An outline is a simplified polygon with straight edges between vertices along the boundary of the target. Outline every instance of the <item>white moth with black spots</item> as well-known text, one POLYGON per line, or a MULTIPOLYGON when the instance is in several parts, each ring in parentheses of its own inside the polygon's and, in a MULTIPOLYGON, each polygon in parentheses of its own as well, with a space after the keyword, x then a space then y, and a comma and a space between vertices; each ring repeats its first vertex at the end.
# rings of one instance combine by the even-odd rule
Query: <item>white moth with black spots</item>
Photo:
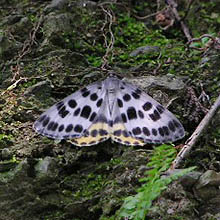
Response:
POLYGON ((51 107, 45 112, 40 117, 34 124, 33 127, 38 133, 56 139, 72 139, 73 143, 78 146, 86 146, 93 145, 106 140, 110 138, 115 141, 127 145, 143 145, 147 143, 155 143, 159 144, 164 143, 173 142, 184 137, 184 128, 177 118, 173 114, 144 92, 132 84, 125 82, 115 77, 110 76, 103 81, 94 83, 74 93, 51 107))

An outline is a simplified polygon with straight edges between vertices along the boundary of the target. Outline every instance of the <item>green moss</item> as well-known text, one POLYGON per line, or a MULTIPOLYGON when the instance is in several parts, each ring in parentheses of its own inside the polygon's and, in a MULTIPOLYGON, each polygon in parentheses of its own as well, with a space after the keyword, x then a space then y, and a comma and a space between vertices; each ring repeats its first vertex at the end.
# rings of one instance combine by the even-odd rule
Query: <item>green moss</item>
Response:
POLYGON ((5 183, 10 182, 11 179, 14 178, 15 173, 18 168, 18 166, 16 166, 20 163, 19 159, 18 161, 15 155, 13 155, 12 159, 8 160, 0 161, 0 182, 5 183))
POLYGON ((122 164, 124 162, 119 158, 112 158, 110 162, 111 166, 122 164))
MULTIPOLYGON (((12 134, 7 134, 1 133, 0 136, 0 149, 7 147, 13 143, 14 139, 14 138, 12 134)), ((1 124, 3 124, 2 122, 1 124)))
POLYGON ((87 176, 81 179, 81 185, 80 190, 79 190, 73 194, 76 199, 80 199, 84 198, 89 199, 93 197, 96 193, 101 192, 103 188, 107 182, 107 178, 106 175, 96 175, 92 173, 91 173, 87 176))

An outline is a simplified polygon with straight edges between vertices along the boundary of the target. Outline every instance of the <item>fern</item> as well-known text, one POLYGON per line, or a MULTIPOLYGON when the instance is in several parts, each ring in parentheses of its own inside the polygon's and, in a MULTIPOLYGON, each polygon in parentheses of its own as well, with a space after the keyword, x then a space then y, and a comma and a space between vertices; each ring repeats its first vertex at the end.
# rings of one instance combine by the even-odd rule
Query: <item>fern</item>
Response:
POLYGON ((150 209, 152 205, 153 200, 154 200, 160 195, 162 191, 166 189, 168 184, 194 169, 195 167, 188 168, 180 171, 169 176, 165 178, 161 176, 162 172, 166 171, 170 166, 176 155, 176 149, 171 145, 167 145, 165 144, 155 148, 153 152, 149 162, 146 166, 151 169, 145 172, 146 176, 139 181, 144 183, 137 191, 136 195, 125 198, 124 202, 120 210, 118 215, 119 219, 145 220, 145 218, 150 209))

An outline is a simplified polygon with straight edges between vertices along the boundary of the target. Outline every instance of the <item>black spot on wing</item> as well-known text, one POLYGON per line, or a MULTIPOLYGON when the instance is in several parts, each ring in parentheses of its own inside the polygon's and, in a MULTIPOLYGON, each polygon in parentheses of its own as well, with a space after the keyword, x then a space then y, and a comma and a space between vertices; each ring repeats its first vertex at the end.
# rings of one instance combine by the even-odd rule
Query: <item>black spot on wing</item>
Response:
POLYGON ((65 106, 63 106, 58 112, 59 116, 63 118, 65 118, 69 113, 69 111, 67 111, 65 106))
POLYGON ((82 96, 85 97, 89 96, 90 92, 87 88, 84 88, 80 91, 82 92, 82 96))
POLYGON ((68 133, 72 131, 73 127, 73 126, 74 125, 70 124, 66 127, 65 131, 68 133))
POLYGON ((43 121, 42 126, 45 127, 46 127, 50 120, 50 117, 45 117, 47 118, 43 121))
POLYGON ((155 136, 157 136, 157 131, 154 127, 152 130, 152 134, 155 136))
POLYGON ((96 104, 97 107, 100 107, 102 105, 103 99, 102 98, 98 100, 96 104))
POLYGON ((132 129, 132 133, 135 135, 140 135, 142 133, 140 127, 136 127, 132 129))
POLYGON ((123 113, 122 112, 121 117, 123 122, 126 123, 127 122, 127 118, 125 114, 123 113))
POLYGON ((77 102, 73 99, 70 99, 68 102, 69 107, 71 108, 75 108, 77 106, 77 102))
POLYGON ((98 97, 96 93, 93 93, 93 95, 92 93, 90 97, 91 101, 95 101, 99 98, 98 97))
POLYGON ((56 131, 57 127, 58 127, 58 123, 56 122, 54 122, 53 127, 51 129, 52 131, 56 131))
POLYGON ((150 132, 148 128, 147 127, 143 127, 142 129, 143 133, 147 136, 150 136, 150 132))
POLYGON ((51 130, 54 124, 54 122, 52 121, 48 124, 47 129, 50 130, 51 130))
POLYGON ((161 118, 160 115, 157 110, 153 110, 155 111, 151 114, 149 114, 150 118, 154 121, 156 121, 160 119, 161 118))
POLYGON ((41 124, 42 120, 43 122, 46 117, 46 115, 44 115, 40 116, 40 118, 38 120, 39 124, 40 122, 41 124))
POLYGON ((150 102, 146 102, 142 107, 144 111, 148 111, 152 108, 152 104, 150 102))
POLYGON ((123 107, 123 103, 121 99, 118 98, 117 101, 119 107, 122 108, 123 107))
POLYGON ((169 134, 169 130, 167 126, 163 126, 162 128, 164 132, 164 134, 168 136, 169 134))
POLYGON ((140 110, 138 110, 138 115, 142 120, 144 117, 144 115, 142 111, 140 110))
POLYGON ((74 131, 78 133, 81 133, 83 129, 84 128, 80 125, 78 124, 74 127, 74 131))
POLYGON ((85 106, 84 106, 81 112, 80 116, 87 119, 89 118, 91 111, 91 107, 87 105, 85 106))
POLYGON ((95 129, 91 131, 91 135, 92 137, 96 137, 98 135, 98 131, 95 129))
POLYGON ((90 117, 89 121, 93 122, 95 118, 97 115, 97 113, 95 112, 93 112, 90 117))
POLYGON ((129 107, 127 110, 127 116, 129 120, 136 119, 137 119, 137 115, 136 111, 134 107, 129 107))
POLYGON ((134 92, 132 92, 132 94, 133 98, 138 99, 140 98, 140 95, 138 93, 134 92))
POLYGON ((125 130, 124 131, 123 129, 122 134, 124 137, 129 137, 129 133, 125 130))
POLYGON ((169 121, 168 125, 169 129, 173 132, 176 130, 174 123, 171 121, 169 121))
POLYGON ((58 131, 61 132, 64 130, 64 125, 63 124, 59 126, 58 131))
POLYGON ((160 126, 158 130, 158 131, 161 136, 164 136, 164 131, 160 126))
POLYGON ((123 100, 127 102, 131 100, 131 96, 129 94, 125 94, 123 97, 123 100))
POLYGON ((103 129, 99 129, 99 135, 102 136, 108 135, 108 132, 107 131, 103 129))
POLYGON ((84 97, 85 97, 89 96, 90 92, 88 91, 85 92, 81 95, 84 97))
POLYGON ((111 128, 113 125, 113 120, 109 120, 108 123, 108 124, 111 128))
POLYGON ((113 133, 114 136, 120 136, 122 134, 122 130, 118 129, 119 130, 115 130, 113 133))
POLYGON ((81 110, 82 109, 78 108, 74 111, 74 115, 73 113, 74 116, 78 116, 81 110))

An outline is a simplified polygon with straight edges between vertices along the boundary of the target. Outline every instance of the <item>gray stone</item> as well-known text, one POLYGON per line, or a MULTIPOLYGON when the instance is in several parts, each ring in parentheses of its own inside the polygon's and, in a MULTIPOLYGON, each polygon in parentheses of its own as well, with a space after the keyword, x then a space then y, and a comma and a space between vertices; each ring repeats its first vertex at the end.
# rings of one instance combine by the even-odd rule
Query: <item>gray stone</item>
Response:
POLYGON ((59 10, 62 9, 67 5, 68 1, 69 0, 52 0, 52 2, 44 9, 46 10, 51 9, 55 9, 59 10))
POLYGON ((135 85, 139 86, 144 89, 148 90, 149 88, 156 87, 162 87, 165 89, 171 90, 173 91, 180 90, 184 89, 185 85, 184 80, 182 77, 178 77, 168 74, 165 76, 148 76, 138 77, 130 79, 126 79, 126 81, 133 83, 135 85))
POLYGON ((4 160, 8 160, 12 158, 12 154, 10 150, 7 148, 3 148, 1 151, 1 159, 4 160))
POLYGON ((48 37, 44 39, 47 40, 47 38, 56 35, 57 35, 57 38, 60 34, 60 33, 72 31, 71 20, 71 14, 64 13, 60 14, 58 14, 50 13, 45 19, 44 25, 43 28, 44 33, 46 37, 48 37))
MULTIPOLYGON (((220 173, 216 173, 216 172, 212 170, 208 170, 202 175, 200 177, 198 181, 193 188, 194 189, 194 193, 197 199, 203 201, 212 200, 216 198, 219 198, 220 194, 220 188, 219 190, 220 182, 220 173)), ((220 207, 219 208, 220 210, 220 207)))
POLYGON ((220 173, 218 173, 212 170, 207 170, 199 179, 199 180, 195 187, 196 189, 200 189, 200 188, 208 186, 212 186, 219 187, 220 185, 220 173))
POLYGON ((142 46, 140 47, 139 47, 130 53, 131 58, 132 57, 142 54, 147 54, 156 53, 160 52, 160 48, 156 46, 142 46))
POLYGON ((44 159, 39 161, 35 167, 36 175, 36 177, 45 177, 50 176, 55 177, 57 173, 58 170, 57 169, 56 160, 54 158, 50 157, 45 157, 44 159))
POLYGON ((196 182, 197 182, 199 178, 202 174, 202 173, 197 171, 194 171, 190 172, 181 177, 180 177, 179 181, 184 188, 189 188, 193 187, 196 182))

